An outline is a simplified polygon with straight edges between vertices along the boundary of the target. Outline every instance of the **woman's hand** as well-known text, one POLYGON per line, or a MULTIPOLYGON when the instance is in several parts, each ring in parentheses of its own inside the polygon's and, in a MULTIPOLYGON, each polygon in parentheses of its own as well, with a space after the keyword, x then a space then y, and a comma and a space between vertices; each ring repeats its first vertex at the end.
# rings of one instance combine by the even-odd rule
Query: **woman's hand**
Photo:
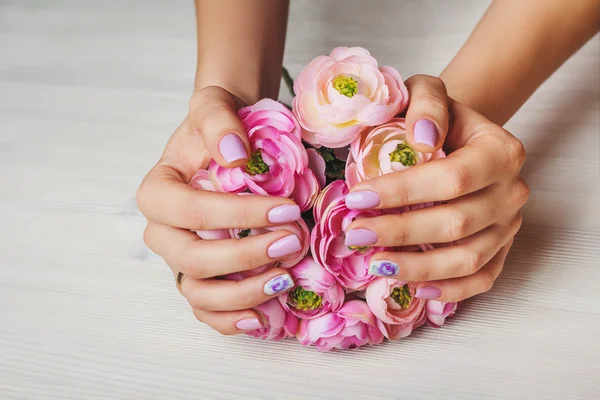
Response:
POLYGON ((189 115, 171 137, 159 161, 146 176, 138 191, 138 207, 149 221, 143 237, 148 247, 165 259, 175 275, 182 272, 187 277, 181 283, 180 290, 192 307, 197 318, 223 334, 234 334, 259 328, 261 324, 260 316, 250 309, 290 289, 294 285, 285 269, 275 268, 238 282, 214 279, 216 277, 265 265, 301 250, 300 238, 285 229, 245 238, 204 241, 191 230, 208 230, 234 228, 256 228, 277 225, 300 219, 300 208, 289 199, 254 195, 240 196, 233 194, 196 190, 188 186, 191 179, 198 169, 206 168, 212 158, 224 167, 235 167, 245 164, 250 149, 246 134, 236 113, 242 102, 221 87, 208 87, 196 92, 191 99, 189 115), (273 279, 282 285, 271 285, 273 279))
POLYGON ((406 117, 408 143, 417 151, 430 152, 440 148, 445 140, 445 148, 451 152, 447 157, 356 184, 345 199, 349 208, 362 209, 367 208, 386 209, 429 202, 445 202, 435 206, 401 214, 393 214, 355 221, 346 233, 346 246, 380 246, 391 247, 430 243, 442 243, 455 242, 453 246, 440 247, 426 252, 382 252, 373 256, 370 271, 386 271, 386 276, 409 282, 422 282, 415 296, 452 302, 461 300, 489 290, 502 269, 507 253, 522 222, 520 210, 527 200, 529 190, 519 173, 526 157, 522 143, 507 131, 489 121, 481 115, 447 97, 445 86, 440 79, 427 76, 414 76, 406 82, 411 98, 406 117), (377 267, 384 261, 389 262, 384 269, 377 267))

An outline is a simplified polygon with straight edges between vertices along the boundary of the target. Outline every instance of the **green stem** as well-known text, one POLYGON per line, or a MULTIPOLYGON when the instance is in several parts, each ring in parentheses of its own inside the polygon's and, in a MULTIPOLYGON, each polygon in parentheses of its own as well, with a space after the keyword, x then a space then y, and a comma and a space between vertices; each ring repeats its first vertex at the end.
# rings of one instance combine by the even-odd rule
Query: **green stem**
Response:
POLYGON ((285 67, 282 67, 282 77, 292 97, 296 96, 295 95, 293 87, 294 82, 291 76, 288 71, 285 67))

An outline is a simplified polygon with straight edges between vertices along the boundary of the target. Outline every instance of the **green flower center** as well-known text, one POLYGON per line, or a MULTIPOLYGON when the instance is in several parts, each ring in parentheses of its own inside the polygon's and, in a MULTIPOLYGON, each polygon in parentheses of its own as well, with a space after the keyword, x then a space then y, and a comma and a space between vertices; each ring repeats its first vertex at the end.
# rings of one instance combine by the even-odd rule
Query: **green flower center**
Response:
POLYGON ((408 285, 404 285, 401 287, 394 288, 390 296, 401 308, 409 308, 413 297, 412 296, 409 290, 408 285))
POLYGON ((245 171, 249 174, 253 176, 258 175, 265 173, 269 171, 269 167, 263 160, 261 154, 261 150, 257 150, 250 158, 245 167, 245 171))
POLYGON ((358 84, 356 80, 350 77, 346 76, 340 76, 342 75, 336 77, 333 81, 333 87, 341 94, 345 96, 350 98, 354 96, 357 92, 357 86, 358 84))
POLYGON ((320 308, 322 305, 322 297, 318 295, 314 292, 306 290, 300 286, 298 286, 288 294, 288 299, 294 306, 297 309, 305 311, 311 311, 320 308))
POLYGON ((405 166, 412 166, 416 165, 417 161, 417 156, 415 152, 406 142, 401 142, 403 143, 398 144, 395 150, 389 154, 391 162, 398 162, 405 166))
POLYGON ((365 252, 368 248, 369 250, 369 246, 348 246, 349 249, 353 251, 359 251, 357 252, 362 253, 365 252))

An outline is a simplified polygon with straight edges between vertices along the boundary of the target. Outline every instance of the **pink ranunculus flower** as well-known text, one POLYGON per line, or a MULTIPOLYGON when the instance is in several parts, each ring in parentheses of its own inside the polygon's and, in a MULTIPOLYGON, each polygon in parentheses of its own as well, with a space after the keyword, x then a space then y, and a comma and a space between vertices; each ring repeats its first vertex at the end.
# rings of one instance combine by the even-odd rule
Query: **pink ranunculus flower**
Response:
MULTIPOLYGON (((225 168, 212 161, 209 167, 211 178, 219 190, 232 193, 239 193, 247 190, 260 195, 268 195, 292 198, 304 212, 312 206, 321 187, 319 182, 324 181, 324 168, 322 177, 317 177, 309 167, 309 158, 306 150, 302 144, 299 125, 292 113, 283 105, 271 99, 264 99, 251 106, 241 109, 238 114, 248 134, 252 152, 250 159, 245 166, 234 168, 225 168)), ((316 165, 319 161, 312 161, 316 165)))
POLYGON ((371 210, 349 210, 345 204, 345 196, 348 192, 348 188, 344 182, 340 180, 332 183, 323 190, 317 199, 313 211, 316 224, 311 233, 311 251, 315 260, 333 274, 344 287, 350 290, 363 290, 368 283, 376 278, 367 272, 372 254, 383 249, 379 247, 351 248, 345 245, 345 231, 353 220, 362 218, 381 215, 381 211, 371 210))
POLYGON ((446 318, 451 317, 454 315, 458 307, 458 303, 454 302, 442 302, 434 300, 428 300, 425 307, 426 313, 427 323, 434 328, 438 328, 442 326, 445 322, 446 318))
POLYGON ((298 318, 284 309, 278 300, 275 298, 253 308, 262 316, 263 327, 259 329, 247 332, 248 335, 261 339, 279 341, 287 338, 296 336, 298 329, 298 318))
POLYGON ((293 254, 282 259, 253 269, 228 275, 227 278, 233 280, 240 280, 248 277, 255 276, 273 267, 289 268, 299 263, 305 257, 309 250, 310 244, 310 233, 305 221, 301 219, 292 223, 263 228, 245 229, 233 229, 229 230, 229 237, 239 239, 249 236, 253 236, 279 230, 286 230, 296 235, 300 240, 303 246, 301 251, 297 254, 293 254))
POLYGON ((335 277, 320 265, 314 261, 313 257, 307 256, 296 265, 289 269, 296 286, 291 292, 278 296, 284 308, 300 318, 307 319, 315 318, 327 313, 337 311, 343 304, 345 293, 342 287, 337 281, 335 277))
POLYGON ((407 107, 409 94, 398 71, 391 67, 378 67, 377 61, 366 49, 358 47, 338 47, 333 50, 329 56, 320 56, 311 61, 301 72, 294 83, 293 111, 301 125, 303 139, 314 145, 335 148, 346 146, 354 140, 365 126, 375 126, 385 123, 407 107))
POLYGON ((336 312, 332 312, 310 320, 305 319, 301 319, 298 334, 298 339, 303 346, 314 345, 320 351, 329 351, 333 349, 348 349, 357 348, 364 345, 375 345, 381 343, 384 337, 377 325, 377 320, 365 302, 361 300, 353 300, 346 303, 336 312))
MULTIPOLYGON (((197 171, 190 181, 190 186, 197 190, 215 191, 215 188, 210 178, 208 171, 202 169, 197 171)), ((210 240, 229 239, 230 235, 229 230, 225 229, 219 229, 215 230, 201 230, 195 231, 198 236, 204 240, 210 240)))
POLYGON ((346 168, 346 183, 351 187, 360 182, 393 172, 404 170, 413 166, 427 162, 431 160, 445 157, 445 153, 440 149, 433 153, 422 153, 413 149, 406 140, 406 124, 404 118, 395 118, 384 124, 365 131, 352 142, 346 168))
POLYGON ((412 330, 422 325, 425 321, 425 306, 426 300, 415 298, 414 296, 416 289, 411 284, 393 279, 385 278, 378 278, 367 286, 365 293, 367 303, 370 309, 382 324, 380 326, 384 335, 391 340, 395 340, 410 335, 412 330))

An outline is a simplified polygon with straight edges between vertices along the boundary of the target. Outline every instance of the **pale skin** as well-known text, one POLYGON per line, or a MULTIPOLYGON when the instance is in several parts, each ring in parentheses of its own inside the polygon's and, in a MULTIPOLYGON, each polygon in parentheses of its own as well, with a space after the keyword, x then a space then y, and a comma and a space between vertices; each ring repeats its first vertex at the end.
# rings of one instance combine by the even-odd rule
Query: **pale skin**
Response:
MULTIPOLYGON (((419 74, 405 81, 412 97, 406 116, 409 142, 415 150, 432 152, 443 145, 449 157, 358 184, 351 191, 371 190, 380 196, 380 209, 440 200, 446 204, 399 215, 390 215, 355 221, 348 229, 367 228, 377 233, 381 247, 426 243, 454 242, 454 246, 443 247, 426 252, 378 253, 373 259, 394 261, 401 267, 397 279, 419 283, 420 287, 437 289, 439 301, 460 301, 490 289, 503 268, 506 256, 522 221, 520 210, 527 200, 529 189, 519 174, 526 156, 522 143, 502 127, 546 78, 600 29, 600 2, 596 0, 495 0, 460 51, 438 78, 419 74), (413 127, 420 118, 434 122, 439 134, 435 148, 414 141, 413 127)), ((195 90, 188 115, 170 139, 157 165, 148 173, 138 192, 139 208, 149 220, 144 239, 150 248, 163 257, 175 275, 180 271, 187 275, 180 288, 197 318, 223 334, 243 333, 236 323, 261 317, 251 308, 273 297, 263 292, 264 283, 286 271, 276 267, 260 275, 237 282, 213 279, 228 273, 251 269, 273 261, 267 250, 271 244, 292 233, 283 230, 237 240, 202 241, 192 230, 272 226, 267 213, 277 206, 294 204, 291 199, 198 191, 187 186, 197 169, 206 168, 211 159, 226 167, 245 165, 250 148, 235 111, 264 97, 277 98, 285 38, 288 2, 280 0, 196 0, 198 31, 198 60, 195 90), (246 148, 246 157, 228 163, 218 148, 221 138, 234 131, 246 148)))

